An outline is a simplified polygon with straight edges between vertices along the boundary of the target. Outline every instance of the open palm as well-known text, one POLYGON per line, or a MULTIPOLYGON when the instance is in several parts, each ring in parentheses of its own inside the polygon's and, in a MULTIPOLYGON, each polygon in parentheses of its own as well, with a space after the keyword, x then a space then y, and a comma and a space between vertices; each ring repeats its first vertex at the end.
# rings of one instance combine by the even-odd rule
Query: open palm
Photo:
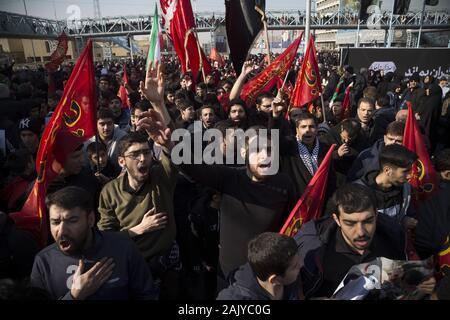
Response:
POLYGON ((148 73, 147 71, 145 82, 143 81, 140 82, 140 90, 147 100, 154 103, 162 103, 164 100, 164 78, 162 69, 162 65, 157 62, 156 61, 156 65, 149 66, 148 73))

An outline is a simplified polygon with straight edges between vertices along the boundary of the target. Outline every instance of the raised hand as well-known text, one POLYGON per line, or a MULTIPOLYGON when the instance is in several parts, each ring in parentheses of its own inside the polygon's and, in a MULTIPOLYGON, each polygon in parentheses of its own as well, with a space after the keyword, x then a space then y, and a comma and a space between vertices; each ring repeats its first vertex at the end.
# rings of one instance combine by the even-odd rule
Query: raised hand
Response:
POLYGON ((241 75, 243 76, 247 76, 253 69, 254 63, 251 61, 245 61, 242 67, 241 75))
POLYGON ((110 277, 112 275, 115 264, 112 258, 108 258, 104 257, 98 262, 89 270, 83 273, 84 269, 84 264, 83 260, 79 259, 79 265, 74 275, 71 290, 71 294, 74 299, 79 300, 83 300, 95 293, 110 277))
POLYGON ((171 134, 170 130, 165 123, 160 113, 154 110, 150 110, 141 114, 141 118, 136 124, 136 129, 137 131, 141 130, 145 130, 151 139, 163 146, 170 148, 171 144, 170 136, 171 134))
POLYGON ((140 91, 143 96, 151 102, 156 104, 160 104, 164 103, 164 77, 161 63, 156 62, 156 65, 150 65, 146 77, 145 82, 143 81, 140 82, 140 91))

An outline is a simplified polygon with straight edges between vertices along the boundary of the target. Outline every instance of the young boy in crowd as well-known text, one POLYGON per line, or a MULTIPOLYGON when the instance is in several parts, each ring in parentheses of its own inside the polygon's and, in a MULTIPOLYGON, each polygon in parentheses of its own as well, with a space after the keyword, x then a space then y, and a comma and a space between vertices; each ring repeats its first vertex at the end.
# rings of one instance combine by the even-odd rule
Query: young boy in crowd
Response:
POLYGON ((88 146, 86 151, 88 156, 89 164, 90 169, 93 171, 96 177, 101 184, 104 185, 108 182, 114 178, 118 176, 119 172, 111 164, 108 160, 107 152, 106 148, 103 144, 95 142, 91 142, 88 146), (96 152, 98 147, 98 153, 96 152))

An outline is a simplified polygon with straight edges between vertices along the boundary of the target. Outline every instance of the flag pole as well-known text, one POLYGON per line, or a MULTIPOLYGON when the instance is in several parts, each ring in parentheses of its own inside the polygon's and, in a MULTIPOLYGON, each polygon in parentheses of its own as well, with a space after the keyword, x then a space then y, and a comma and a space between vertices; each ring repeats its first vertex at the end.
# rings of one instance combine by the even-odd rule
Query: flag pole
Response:
POLYGON ((324 101, 323 95, 322 93, 320 94, 322 107, 323 119, 323 123, 326 123, 326 113, 324 101))
POLYGON ((267 55, 268 63, 269 65, 271 63, 270 50, 269 38, 268 31, 266 15, 264 11, 259 7, 255 5, 255 9, 261 16, 261 20, 263 24, 264 29, 265 39, 267 45, 266 47, 267 51, 267 55))

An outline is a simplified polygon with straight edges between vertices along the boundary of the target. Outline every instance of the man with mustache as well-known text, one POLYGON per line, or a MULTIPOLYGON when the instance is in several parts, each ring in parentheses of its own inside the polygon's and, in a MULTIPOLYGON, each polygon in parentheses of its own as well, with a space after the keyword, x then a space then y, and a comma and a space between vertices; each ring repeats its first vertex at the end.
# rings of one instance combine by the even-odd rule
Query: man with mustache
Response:
POLYGON ((331 297, 338 286, 350 268, 354 265, 370 261, 377 257, 384 257, 395 260, 406 260, 404 238, 392 230, 396 227, 401 230, 398 224, 391 225, 387 216, 377 213, 376 206, 376 201, 370 189, 365 186, 357 184, 346 184, 337 190, 333 197, 336 207, 332 217, 327 217, 317 220, 312 220, 304 224, 294 238, 298 244, 298 249, 301 261, 301 276, 306 299, 317 297, 331 297))
POLYGON ((39 252, 35 259, 31 275, 31 285, 46 290, 53 299, 78 300, 155 299, 156 295, 152 277, 143 258, 131 240, 123 234, 105 233, 99 231, 94 228, 95 223, 94 208, 90 194, 82 188, 76 187, 66 187, 50 195, 46 201, 49 212, 50 232, 56 242, 39 252))

